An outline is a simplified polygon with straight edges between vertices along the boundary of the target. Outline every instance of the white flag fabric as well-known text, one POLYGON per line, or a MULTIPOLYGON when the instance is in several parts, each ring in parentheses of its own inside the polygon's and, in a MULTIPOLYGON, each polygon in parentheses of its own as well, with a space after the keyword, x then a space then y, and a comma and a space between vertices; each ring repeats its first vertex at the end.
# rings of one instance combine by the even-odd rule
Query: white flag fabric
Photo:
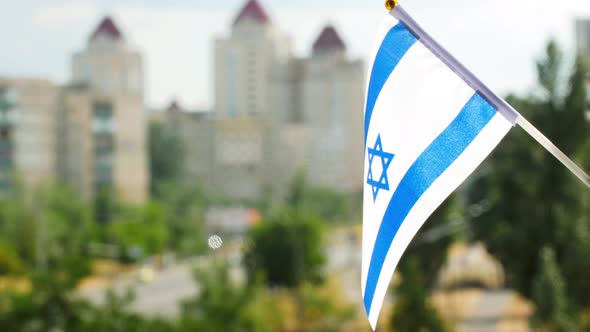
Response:
POLYGON ((364 304, 371 326, 375 329, 386 291, 399 260, 412 239, 429 216, 475 169, 497 145, 515 123, 518 113, 503 100, 493 93, 428 35, 418 25, 398 4, 386 17, 378 33, 377 46, 370 65, 365 108, 365 154, 362 264, 362 288, 364 304))

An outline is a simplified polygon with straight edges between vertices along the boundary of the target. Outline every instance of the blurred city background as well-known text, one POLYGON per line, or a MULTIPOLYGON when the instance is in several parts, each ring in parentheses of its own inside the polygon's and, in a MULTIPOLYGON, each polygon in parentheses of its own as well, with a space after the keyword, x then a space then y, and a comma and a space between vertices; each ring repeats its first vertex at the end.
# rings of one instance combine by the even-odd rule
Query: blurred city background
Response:
MULTIPOLYGON (((363 143, 362 120, 368 54, 384 4, 355 4, 351 1, 283 3, 271 0, 227 0, 203 5, 202 0, 158 3, 135 1, 28 1, 6 4, 0 18, 0 331, 83 331, 370 331, 362 304, 360 281, 363 143)), ((377 331, 590 331, 590 192, 523 132, 515 128, 473 176, 435 212, 411 244, 392 281, 377 331)), ((524 0, 511 11, 496 2, 447 1, 447 5, 427 0, 406 3, 419 20, 497 90, 584 168, 590 170, 590 77, 587 70, 590 57, 590 18, 590 5, 571 0, 555 6, 524 0)))

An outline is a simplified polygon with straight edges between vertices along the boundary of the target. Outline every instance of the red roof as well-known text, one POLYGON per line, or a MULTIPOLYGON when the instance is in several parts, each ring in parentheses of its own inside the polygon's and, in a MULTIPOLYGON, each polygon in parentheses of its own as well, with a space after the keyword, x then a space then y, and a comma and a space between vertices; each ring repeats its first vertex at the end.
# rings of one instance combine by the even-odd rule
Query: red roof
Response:
POLYGON ((91 41, 100 35, 107 35, 114 39, 121 39, 123 38, 122 34, 111 18, 107 16, 103 19, 99 25, 93 33, 90 38, 91 41))
POLYGON ((341 38, 332 25, 327 25, 322 31, 319 36, 316 40, 313 45, 313 52, 323 51, 340 50, 345 50, 346 46, 341 38))
POLYGON ((169 112, 179 112, 181 109, 176 100, 173 100, 167 108, 166 110, 169 112))
POLYGON ((266 12, 257 0, 249 0, 247 4, 243 8, 235 19, 233 23, 234 26, 246 18, 250 18, 260 23, 264 24, 269 22, 270 20, 266 12))

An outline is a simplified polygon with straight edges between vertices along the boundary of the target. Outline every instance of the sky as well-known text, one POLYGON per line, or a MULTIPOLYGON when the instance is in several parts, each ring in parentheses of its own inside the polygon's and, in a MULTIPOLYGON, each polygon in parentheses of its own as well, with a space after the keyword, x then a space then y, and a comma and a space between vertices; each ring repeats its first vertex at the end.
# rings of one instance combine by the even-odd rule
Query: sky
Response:
MULTIPOLYGON (((0 15, 0 76, 36 78, 46 78, 62 85, 70 79, 70 60, 73 53, 85 48, 88 38, 103 16, 111 15, 131 44, 142 52, 146 82, 146 104, 153 108, 164 107, 174 98, 187 108, 205 110, 214 106, 213 87, 213 43, 216 38, 227 36, 233 20, 246 0, 24 0, 5 2, 0 15)), ((570 58, 574 52, 574 22, 576 18, 590 17, 590 0, 449 0, 399 0, 405 9, 436 39, 495 91, 500 94, 515 93, 526 94, 535 87, 535 60, 541 56, 546 42, 551 38, 556 39, 570 58)), ((310 53, 311 45, 325 24, 333 24, 347 44, 351 58, 367 59, 373 48, 374 33, 385 12, 383 0, 259 0, 266 9, 276 27, 291 37, 296 55, 305 56, 310 53)))

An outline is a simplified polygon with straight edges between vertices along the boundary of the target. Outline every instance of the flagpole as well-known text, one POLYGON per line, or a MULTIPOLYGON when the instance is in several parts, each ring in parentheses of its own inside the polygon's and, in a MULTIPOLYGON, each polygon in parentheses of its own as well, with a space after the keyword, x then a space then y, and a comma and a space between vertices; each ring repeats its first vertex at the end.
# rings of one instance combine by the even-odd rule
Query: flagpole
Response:
MULTIPOLYGON (((442 60, 445 61, 450 68, 457 73, 477 91, 481 92, 491 103, 497 107, 498 111, 514 124, 517 124, 558 160, 581 181, 590 189, 590 177, 566 155, 536 128, 521 115, 510 105, 501 98, 496 95, 476 77, 426 33, 398 6, 397 11, 407 20, 403 23, 408 23, 409 27, 419 31, 427 47, 442 60)), ((386 0, 385 5, 386 9, 391 12, 398 5, 398 0, 386 0)))
POLYGON ((556 158, 588 187, 590 188, 590 177, 566 155, 558 148, 545 136, 525 118, 520 114, 516 119, 516 123, 523 129, 542 146, 556 158))
POLYGON ((394 9, 398 2, 397 0, 386 0, 385 2, 385 6, 388 11, 390 11, 394 9))

